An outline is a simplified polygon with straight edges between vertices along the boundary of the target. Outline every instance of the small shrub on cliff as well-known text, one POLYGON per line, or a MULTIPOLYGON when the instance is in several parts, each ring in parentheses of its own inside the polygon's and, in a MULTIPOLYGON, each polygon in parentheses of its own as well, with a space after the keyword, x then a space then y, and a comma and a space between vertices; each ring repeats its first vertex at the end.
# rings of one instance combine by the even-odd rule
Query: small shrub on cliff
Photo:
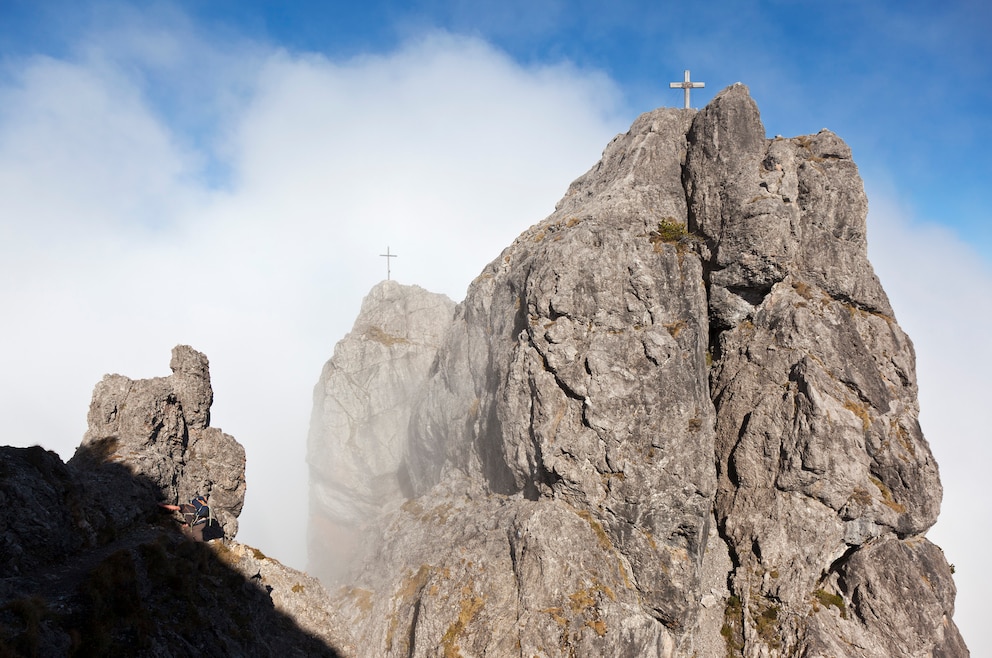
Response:
POLYGON ((841 617, 846 619, 846 605, 843 598, 839 595, 830 593, 822 589, 818 589, 813 593, 816 600, 824 607, 835 607, 839 612, 841 617))
POLYGON ((664 217, 658 224, 658 228, 649 234, 650 241, 654 244, 656 249, 659 249, 661 243, 678 244, 690 236, 685 225, 671 217, 664 217))
POLYGON ((743 626, 743 605, 741 599, 736 595, 731 595, 727 600, 724 612, 724 623, 721 629, 721 635, 725 640, 727 658, 734 658, 741 655, 744 647, 743 626))
POLYGON ((754 616, 755 629, 767 645, 773 649, 777 649, 781 648, 781 642, 778 636, 778 620, 779 606, 770 604, 754 616))

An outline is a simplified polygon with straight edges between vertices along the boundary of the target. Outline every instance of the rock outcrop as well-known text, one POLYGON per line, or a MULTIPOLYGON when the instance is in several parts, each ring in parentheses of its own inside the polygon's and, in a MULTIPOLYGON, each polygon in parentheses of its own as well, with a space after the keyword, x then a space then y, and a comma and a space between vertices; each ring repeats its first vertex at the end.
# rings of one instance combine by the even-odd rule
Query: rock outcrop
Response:
MULTIPOLYGON (((661 109, 644 115, 608 145, 600 163, 573 184, 552 215, 525 232, 473 281, 425 378, 405 384, 422 391, 409 412, 402 467, 409 485, 406 502, 382 506, 336 603, 362 656, 922 656, 964 656, 968 653, 952 621, 954 588, 948 563, 924 534, 935 521, 942 495, 936 465, 920 430, 912 344, 900 328, 866 256, 864 191, 848 146, 829 131, 791 139, 766 139, 757 108, 742 84, 720 93, 703 111, 661 109)), ((373 416, 359 416, 339 431, 368 426, 373 416)))
MULTIPOLYGON (((178 346, 172 351, 171 376, 136 381, 118 374, 108 375, 95 387, 88 415, 88 428, 80 447, 70 463, 78 468, 99 467, 107 461, 124 463, 149 486, 149 492, 172 504, 185 502, 197 495, 207 495, 226 536, 234 538, 237 531, 237 518, 243 506, 245 490, 245 455, 243 447, 232 437, 209 425, 213 398, 207 357, 187 346, 178 346), (95 453, 100 457, 94 464, 92 457, 95 453)), ((143 508, 139 501, 115 500, 107 511, 119 522, 143 508)))
POLYGON ((110 374, 95 387, 86 436, 69 464, 40 447, 22 448, 0 447, 0 618, 0 655, 188 656, 193 655, 239 656, 253 655, 338 656, 338 647, 353 651, 322 585, 314 578, 284 566, 259 551, 232 540, 244 497, 244 450, 233 438, 208 424, 212 395, 206 356, 182 345, 173 350, 172 376, 138 381, 110 374), (228 537, 207 543, 193 542, 181 533, 177 522, 156 503, 184 501, 197 492, 207 494, 228 537))
POLYGON ((315 390, 307 457, 310 470, 309 571, 327 582, 334 582, 361 544, 364 525, 391 502, 403 499, 401 475, 412 403, 418 396, 444 334, 451 323, 455 303, 443 295, 388 280, 377 285, 365 299, 352 331, 338 343, 333 356, 325 365, 315 390))

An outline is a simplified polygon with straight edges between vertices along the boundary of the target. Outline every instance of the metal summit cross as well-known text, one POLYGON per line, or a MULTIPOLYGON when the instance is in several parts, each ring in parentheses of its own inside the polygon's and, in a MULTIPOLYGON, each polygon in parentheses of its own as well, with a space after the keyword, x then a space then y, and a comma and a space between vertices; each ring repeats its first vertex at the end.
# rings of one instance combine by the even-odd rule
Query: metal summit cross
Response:
POLYGON ((706 83, 698 82, 690 82, 690 70, 684 70, 684 80, 681 82, 670 82, 670 88, 682 88, 684 91, 684 109, 690 109, 690 90, 693 88, 703 88, 706 83))
POLYGON ((380 254, 381 257, 385 257, 387 260, 387 280, 391 279, 390 259, 398 256, 398 255, 390 253, 390 249, 388 245, 386 254, 380 254))

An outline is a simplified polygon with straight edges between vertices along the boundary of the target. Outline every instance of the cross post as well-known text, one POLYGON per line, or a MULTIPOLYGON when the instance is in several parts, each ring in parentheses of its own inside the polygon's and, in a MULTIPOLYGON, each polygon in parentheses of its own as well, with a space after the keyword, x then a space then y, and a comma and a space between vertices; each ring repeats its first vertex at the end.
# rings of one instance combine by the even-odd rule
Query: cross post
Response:
POLYGON ((387 260, 387 280, 391 279, 390 259, 397 257, 398 255, 390 253, 390 249, 388 245, 386 254, 380 254, 381 257, 385 257, 387 260))
POLYGON ((690 109, 690 90, 693 88, 703 88, 706 83, 698 82, 690 82, 690 70, 684 70, 684 80, 681 82, 670 82, 670 88, 682 88, 684 91, 684 109, 690 109))

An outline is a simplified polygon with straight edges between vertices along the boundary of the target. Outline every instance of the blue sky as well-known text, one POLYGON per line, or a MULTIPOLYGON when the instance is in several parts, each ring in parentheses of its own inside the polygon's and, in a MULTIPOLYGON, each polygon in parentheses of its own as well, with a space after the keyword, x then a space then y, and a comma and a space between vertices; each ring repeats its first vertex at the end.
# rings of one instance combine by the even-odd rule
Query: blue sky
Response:
MULTIPOLYGON (((991 168, 981 152, 992 134, 992 44, 987 37, 992 25, 992 6, 982 0, 959 0, 947 3, 778 0, 696 3, 692 7, 670 2, 516 1, 485 3, 465 1, 383 2, 278 2, 219 0, 132 4, 132 12, 173 21, 179 13, 207 38, 249 40, 299 53, 319 53, 337 61, 393 50, 431 29, 479 37, 526 66, 558 61, 608 75, 618 86, 619 113, 631 118, 644 109, 675 101, 677 92, 667 92, 667 81, 678 79, 681 68, 692 68, 708 88, 694 93, 700 107, 723 87, 740 80, 750 87, 770 132, 793 135, 829 127, 849 141, 864 172, 888 180, 922 217, 952 227, 988 259, 992 259, 992 223, 984 195, 991 168)), ((114 3, 0 1, 0 49, 7 57, 40 53, 71 57, 81 30, 115 24, 124 12, 114 3)), ((204 117, 191 117, 165 93, 155 99, 174 120, 204 121, 204 117)), ((166 81, 165 92, 185 81, 166 81)))
POLYGON ((43 444, 68 457, 82 436, 91 387, 108 371, 139 378, 166 374, 170 348, 188 342, 211 359, 215 393, 214 422, 247 445, 250 493, 240 536, 293 565, 303 567, 302 515, 287 522, 264 503, 270 494, 289 491, 306 496, 305 444, 312 388, 335 343, 349 330, 364 294, 386 274, 380 254, 392 247, 394 278, 461 299, 470 280, 520 232, 549 214, 569 183, 593 165, 608 140, 648 109, 682 105, 682 91, 667 88, 687 67, 706 87, 692 93, 695 108, 735 81, 749 85, 769 135, 793 136, 830 128, 851 145, 868 191, 870 253, 900 321, 917 345, 923 422, 946 484, 942 518, 931 534, 958 569, 958 620, 975 654, 980 654, 983 592, 992 587, 983 556, 991 536, 980 467, 992 458, 990 432, 975 416, 987 402, 992 354, 983 330, 992 319, 992 244, 987 147, 992 133, 992 5, 980 0, 941 3, 779 0, 695 3, 562 1, 278 2, 215 0, 168 2, 92 2, 0 0, 0 304, 6 316, 0 343, 0 413, 15 445, 43 444))

